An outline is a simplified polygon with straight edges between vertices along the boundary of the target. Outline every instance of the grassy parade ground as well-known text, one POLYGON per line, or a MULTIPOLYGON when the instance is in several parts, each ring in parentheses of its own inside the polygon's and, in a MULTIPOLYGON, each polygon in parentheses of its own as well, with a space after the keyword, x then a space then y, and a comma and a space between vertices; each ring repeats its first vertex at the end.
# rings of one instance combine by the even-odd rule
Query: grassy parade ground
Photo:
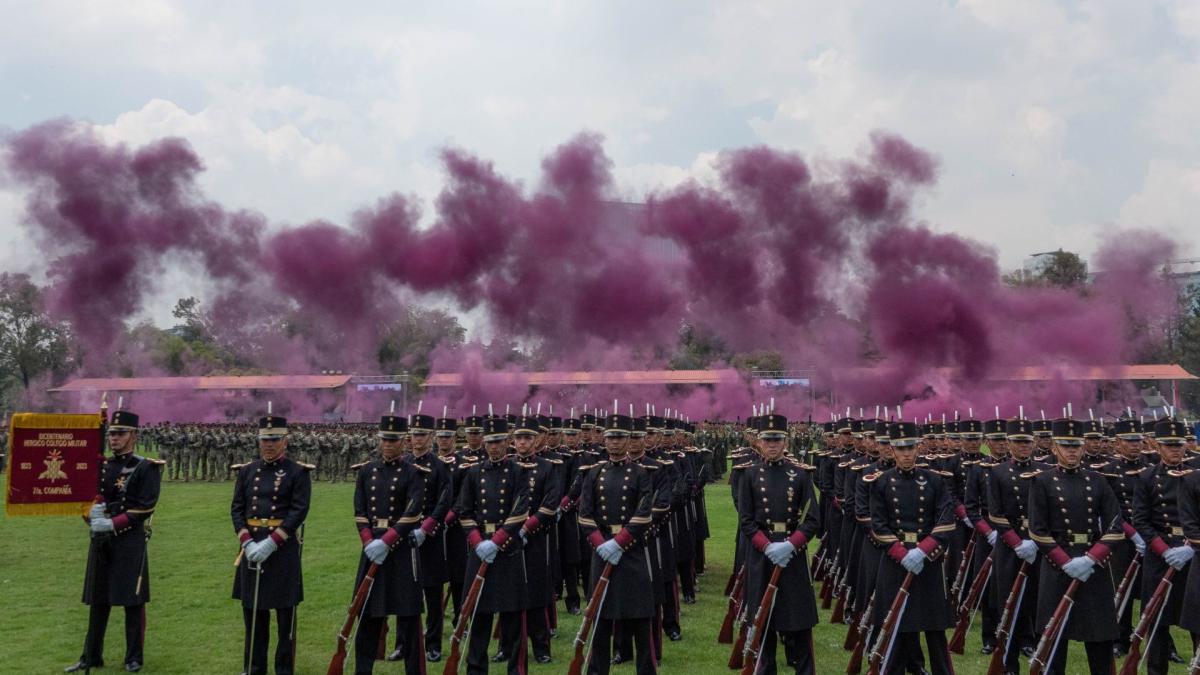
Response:
MULTIPOLYGON (((151 594, 143 673, 237 673, 241 671, 242 623, 240 608, 230 597, 237 543, 228 517, 232 483, 164 483, 150 544, 151 594)), ((79 602, 86 559, 88 529, 78 518, 4 517, 0 519, 0 630, 3 639, 0 673, 56 673, 79 657, 86 626, 86 607, 79 602)), ((300 607, 296 673, 324 674, 335 646, 335 634, 344 620, 361 545, 353 523, 351 483, 315 484, 304 549, 305 600, 300 607)), ((707 487, 712 536, 707 545, 709 572, 700 578, 697 605, 682 605, 683 642, 667 643, 660 673, 667 675, 724 673, 731 648, 715 643, 727 602, 722 592, 730 571, 736 522, 726 483, 707 487)), ((841 649, 846 627, 828 625, 829 611, 822 611, 822 623, 814 632, 818 673, 843 673, 849 655, 841 649)), ((553 642, 553 663, 529 666, 532 673, 565 673, 580 619, 565 613, 560 602, 558 637, 553 642)), ((106 668, 95 672, 120 672, 124 643, 121 611, 111 617, 105 652, 106 668)), ((955 656, 956 673, 985 673, 988 659, 980 654, 979 625, 973 627, 964 656, 955 656)), ((1072 645, 1069 673, 1087 672, 1081 644, 1072 645)), ((379 663, 376 673, 402 673, 401 663, 379 663)), ((1188 638, 1176 629, 1175 641, 1187 658, 1188 638)), ((614 673, 633 672, 632 663, 615 667, 614 673)), ((429 666, 429 674, 441 674, 441 663, 429 666)), ((449 619, 443 651, 448 653, 449 619)), ((502 664, 493 664, 492 672, 502 672, 502 664)))

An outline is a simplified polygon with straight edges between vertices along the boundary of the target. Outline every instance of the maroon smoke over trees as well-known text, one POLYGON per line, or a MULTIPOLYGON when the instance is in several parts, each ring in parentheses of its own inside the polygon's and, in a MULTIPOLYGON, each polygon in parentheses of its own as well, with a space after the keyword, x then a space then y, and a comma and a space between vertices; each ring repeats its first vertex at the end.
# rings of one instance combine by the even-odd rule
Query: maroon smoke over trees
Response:
MULTIPOLYGON (((182 265, 208 280, 212 291, 205 299, 211 331, 223 348, 266 372, 313 372, 333 366, 346 371, 379 372, 378 344, 405 306, 441 304, 484 316, 493 345, 446 346, 436 351, 434 368, 463 371, 469 386, 434 405, 455 405, 458 414, 484 396, 521 396, 510 391, 490 392, 477 373, 493 369, 633 369, 665 367, 677 350, 684 324, 718 339, 726 353, 777 352, 785 368, 817 367, 843 400, 864 406, 913 399, 913 413, 971 405, 988 410, 1001 394, 985 381, 999 366, 1122 363, 1152 349, 1175 298, 1159 271, 1172 252, 1171 242, 1147 233, 1115 237, 1099 254, 1103 274, 1086 294, 1041 287, 1013 288, 1003 283, 992 248, 958 236, 933 232, 913 214, 912 200, 936 181, 937 159, 895 135, 873 133, 857 158, 812 162, 795 153, 760 146, 723 152, 713 185, 691 181, 645 197, 642 207, 616 201, 611 162, 595 134, 580 134, 549 153, 532 188, 505 176, 490 162, 457 148, 441 152, 445 186, 429 208, 397 191, 351 214, 347 223, 276 224, 264 215, 219 206, 196 186, 204 162, 183 139, 165 139, 137 148, 103 143, 84 125, 57 120, 12 134, 3 143, 5 173, 26 192, 26 219, 49 279, 51 308, 71 325, 84 345, 83 374, 114 374, 113 354, 135 349, 113 327, 136 316, 149 295, 161 288, 167 266, 182 265), (959 367, 965 378, 952 382, 936 374, 939 367, 959 367), (845 375, 854 366, 878 366, 878 375, 845 375), (523 347, 515 363, 510 343, 523 347)), ((704 393, 620 388, 538 393, 564 407, 608 400, 658 400, 697 418, 713 414, 744 415, 759 393, 725 384, 704 393)), ((120 367, 147 376, 145 360, 125 354, 120 367)), ((1005 405, 1031 393, 1003 391, 1005 405)), ((1061 386, 1040 394, 1048 398, 1068 395, 1061 386)))

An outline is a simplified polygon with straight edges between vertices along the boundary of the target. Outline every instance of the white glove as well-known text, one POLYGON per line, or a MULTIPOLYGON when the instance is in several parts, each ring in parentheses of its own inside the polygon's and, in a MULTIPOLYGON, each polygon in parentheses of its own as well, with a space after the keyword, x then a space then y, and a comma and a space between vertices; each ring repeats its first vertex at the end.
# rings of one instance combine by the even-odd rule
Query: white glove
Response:
POLYGON ((528 547, 528 537, 526 532, 524 529, 520 529, 518 532, 520 538, 523 546, 528 547))
POLYGON ((1037 547, 1036 543, 1029 539, 1025 539, 1014 549, 1014 553, 1022 560, 1027 563, 1033 564, 1036 559, 1037 553, 1037 547))
POLYGON ((111 519, 102 516, 100 517, 92 518, 90 521, 90 528, 93 533, 99 533, 116 531, 111 519))
POLYGON ((786 567, 792 556, 795 551, 795 547, 789 542, 785 541, 783 542, 771 543, 766 546, 764 553, 769 560, 775 565, 781 567, 786 567))
POLYGON ((1132 537, 1131 540, 1133 543, 1138 554, 1144 554, 1146 549, 1146 544, 1144 538, 1140 534, 1135 532, 1132 537))
POLYGON ((997 541, 998 537, 998 532, 995 530, 991 530, 987 535, 987 541, 989 545, 994 547, 997 541))
POLYGON ((491 564, 496 557, 499 551, 499 546, 490 540, 485 540, 476 546, 475 551, 476 555, 484 562, 491 564))
POLYGON ((247 550, 247 558, 254 563, 260 563, 264 561, 279 548, 272 538, 269 537, 256 543, 253 547, 247 550))
POLYGON ((94 503, 91 508, 88 515, 88 521, 105 517, 105 508, 106 504, 102 503, 94 503))
POLYGON ((1086 582, 1094 572, 1094 568, 1095 562, 1089 557, 1085 555, 1073 558, 1063 565, 1062 570, 1069 576, 1082 582, 1086 582))
POLYGON ((969 517, 964 516, 960 521, 969 529, 974 529, 974 526, 972 522, 969 517))
POLYGON ((902 560, 901 565, 908 571, 914 574, 919 574, 922 572, 926 559, 924 552, 917 548, 908 551, 902 560))
POLYGON ((1164 552, 1163 557, 1164 561, 1174 569, 1179 570, 1190 562, 1194 556, 1194 551, 1189 545, 1174 547, 1170 548, 1164 552))
POLYGON ((412 531, 410 535, 411 536, 414 547, 419 548, 424 542, 427 536, 424 530, 417 528, 412 531))
POLYGON ((365 545, 364 550, 364 555, 374 564, 382 564, 386 559, 390 551, 389 547, 380 539, 374 539, 365 545))
POLYGON ((597 554, 604 560, 610 564, 617 565, 623 555, 623 551, 618 543, 615 540, 611 539, 598 546, 596 550, 597 554))

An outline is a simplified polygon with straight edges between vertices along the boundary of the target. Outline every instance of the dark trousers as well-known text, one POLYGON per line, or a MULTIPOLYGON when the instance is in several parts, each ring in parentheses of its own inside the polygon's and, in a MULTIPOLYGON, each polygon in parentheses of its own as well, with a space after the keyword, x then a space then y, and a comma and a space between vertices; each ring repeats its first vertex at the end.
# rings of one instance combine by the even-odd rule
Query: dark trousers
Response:
POLYGON ((436 650, 439 654, 441 650, 444 623, 443 602, 443 585, 423 587, 423 591, 426 610, 424 638, 426 650, 436 650))
MULTIPOLYGON (((621 620, 622 630, 626 633, 632 635, 636 651, 635 675, 652 675, 656 672, 650 646, 650 618, 621 620)), ((591 675, 609 675, 611 656, 610 649, 614 628, 614 620, 599 620, 596 625, 587 672, 591 675)))
POLYGON ((459 579, 456 584, 453 578, 449 584, 451 598, 451 602, 453 609, 452 626, 457 626, 461 614, 461 610, 463 599, 464 589, 463 580, 459 579))
MULTIPOLYGON (((96 666, 103 662, 104 639, 111 610, 111 605, 92 604, 90 608, 87 636, 85 640, 84 652, 79 661, 96 666)), ((125 615, 125 634, 126 648, 124 664, 135 663, 144 664, 143 652, 145 623, 145 604, 124 607, 125 615)))
MULTIPOLYGON (((526 666, 525 637, 521 611, 500 613, 500 651, 507 656, 507 675, 526 675, 526 666)), ((488 674, 489 660, 487 650, 491 635, 494 615, 489 613, 477 613, 471 627, 467 656, 467 675, 484 675, 488 674)))
POLYGON ((696 592, 695 587, 695 583, 694 560, 687 560, 689 561, 677 563, 677 567, 680 584, 680 592, 685 597, 694 597, 696 592))
MULTIPOLYGON (((371 675, 373 668, 388 617, 369 617, 363 616, 355 638, 355 675, 371 675)), ((420 615, 409 617, 397 617, 397 631, 404 643, 421 647, 420 615)), ((405 675, 423 675, 422 667, 425 657, 423 648, 406 649, 405 660, 405 675)))
POLYGON ((565 590, 564 596, 567 608, 580 608, 580 595, 579 591, 580 581, 580 565, 573 563, 563 563, 562 568, 563 583, 565 590))
MULTIPOLYGON (((1115 667, 1115 662, 1112 650, 1112 641, 1084 642, 1090 673, 1112 673, 1115 667)), ((1069 641, 1062 639, 1046 671, 1047 675, 1065 675, 1069 641)))
POLYGON ((695 562, 694 566, 698 574, 703 574, 706 569, 705 540, 697 536, 695 554, 695 562))
POLYGON ((547 605, 542 607, 530 608, 525 611, 525 629, 535 657, 550 656, 550 622, 549 615, 550 609, 547 605))
POLYGON ((1146 649, 1146 658, 1147 674, 1152 675, 1165 675, 1168 671, 1170 665, 1168 655, 1176 648, 1170 635, 1169 626, 1164 622, 1158 625, 1146 649))
MULTIPOLYGON (((924 662, 920 642, 921 632, 906 632, 896 635, 893 652, 888 662, 886 672, 890 675, 900 675, 909 670, 912 664, 924 662)), ((929 654, 929 667, 933 675, 952 675, 953 669, 944 631, 925 631, 924 635, 929 654)))
MULTIPOLYGON (((267 675, 267 656, 270 622, 270 610, 258 610, 256 621, 252 609, 243 607, 245 635, 243 663, 249 662, 248 675, 267 675), (253 651, 251 655, 251 626, 254 622, 253 651)), ((280 608, 275 610, 277 626, 277 643, 274 658, 274 675, 292 675, 294 660, 293 645, 291 637, 296 608, 280 608)))
POLYGON ((774 630, 767 630, 760 651, 760 656, 755 675, 774 675, 778 672, 777 661, 777 645, 780 640, 783 644, 786 663, 795 668, 796 675, 814 675, 815 669, 813 654, 812 630, 789 632, 778 632, 774 630))
POLYGON ((662 630, 670 634, 673 631, 681 631, 681 626, 679 620, 678 599, 676 582, 673 578, 671 581, 666 582, 666 600, 662 606, 662 630))

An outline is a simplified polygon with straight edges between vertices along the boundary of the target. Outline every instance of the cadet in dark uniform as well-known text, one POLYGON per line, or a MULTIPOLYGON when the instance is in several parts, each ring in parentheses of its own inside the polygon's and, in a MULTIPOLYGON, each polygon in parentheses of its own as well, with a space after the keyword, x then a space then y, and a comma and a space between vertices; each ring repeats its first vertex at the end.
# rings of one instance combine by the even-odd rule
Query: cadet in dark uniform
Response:
MULTIPOLYGON (((452 509, 447 512, 442 521, 445 527, 441 537, 447 564, 449 593, 453 604, 453 618, 452 625, 457 625, 463 598, 466 559, 469 553, 466 541, 466 536, 456 515, 452 509)), ((455 435, 458 421, 452 418, 439 418, 437 422, 436 442, 438 447, 438 457, 450 475, 450 505, 456 503, 465 469, 475 462, 477 458, 466 451, 455 452, 455 435)), ((482 426, 482 418, 468 418, 468 424, 474 423, 482 426)), ((479 437, 481 443, 482 437, 480 432, 479 437)), ((438 613, 443 610, 439 606, 438 613)))
POLYGON ((426 468, 404 461, 404 453, 400 441, 408 427, 405 418, 385 414, 379 423, 380 457, 358 467, 354 498, 355 524, 363 544, 355 584, 356 589, 372 563, 380 565, 362 613, 355 641, 356 674, 372 674, 381 634, 389 616, 397 616, 397 631, 405 644, 419 646, 408 650, 405 659, 406 675, 424 675, 420 614, 423 609, 416 551, 427 538, 427 531, 420 528, 426 468))
POLYGON ((150 599, 147 547, 151 519, 159 497, 162 461, 143 458, 134 454, 139 419, 136 414, 119 409, 113 415, 108 430, 108 445, 113 455, 101 468, 101 502, 93 505, 88 517, 91 535, 88 567, 82 601, 90 606, 88 628, 84 650, 78 662, 66 668, 66 672, 102 667, 105 633, 112 606, 123 606, 125 611, 125 671, 138 672, 144 663, 143 645, 146 622, 145 605, 150 599))
POLYGON ((772 675, 777 672, 776 662, 777 640, 782 639, 788 664, 793 665, 796 673, 813 674, 815 670, 812 629, 818 622, 816 602, 807 562, 806 543, 820 531, 820 511, 816 498, 811 473, 816 469, 786 456, 788 434, 786 416, 772 413, 758 418, 758 436, 762 461, 755 467, 749 468, 740 486, 739 530, 750 542, 746 555, 746 605, 751 616, 757 611, 774 568, 781 567, 777 596, 763 642, 757 674, 772 675))
POLYGON ((605 675, 609 672, 611 641, 615 622, 620 621, 624 632, 633 636, 636 651, 635 672, 639 675, 653 675, 655 669, 651 643, 651 620, 655 613, 655 599, 645 535, 651 523, 654 493, 650 471, 629 460, 627 446, 634 425, 631 417, 616 414, 607 416, 604 426, 604 440, 609 459, 587 468, 581 490, 579 517, 580 526, 594 550, 591 560, 591 585, 595 585, 606 563, 614 565, 606 597, 596 624, 588 672, 605 675))
POLYGON ((1147 671, 1151 675, 1164 675, 1169 667, 1169 626, 1178 625, 1186 593, 1190 563, 1195 551, 1185 538, 1179 510, 1182 472, 1185 468, 1184 425, 1169 419, 1157 421, 1155 428, 1156 444, 1161 460, 1138 473, 1133 496, 1133 525, 1147 545, 1143 561, 1142 607, 1147 605, 1157 585, 1169 567, 1178 570, 1173 579, 1171 592, 1159 617, 1157 629, 1145 651, 1147 671))
POLYGON ((1110 673, 1114 666, 1112 646, 1118 635, 1113 599, 1115 590, 1111 576, 1096 567, 1109 559, 1112 545, 1125 539, 1121 510, 1106 478, 1081 466, 1083 426, 1077 420, 1059 419, 1052 422, 1053 450, 1057 465, 1039 472, 1032 478, 1029 498, 1030 536, 1038 546, 1041 554, 1037 603, 1037 629, 1042 633, 1073 578, 1082 582, 1074 596, 1074 604, 1061 639, 1045 672, 1051 675, 1064 675, 1069 640, 1085 642, 1090 673, 1110 673))
POLYGON ((561 488, 558 470, 561 460, 544 457, 534 452, 542 422, 535 416, 524 416, 520 420, 513 436, 516 452, 514 457, 523 472, 521 477, 528 489, 529 516, 518 532, 522 542, 526 581, 523 595, 526 601, 524 625, 532 646, 535 660, 542 664, 551 662, 550 645, 550 613, 554 598, 550 529, 555 526, 556 513, 561 497, 561 488))
MULTIPOLYGON (((1116 453, 1112 459, 1090 467, 1108 478, 1122 512, 1123 529, 1129 541, 1115 544, 1108 562, 1108 570, 1116 585, 1124 578, 1136 555, 1144 555, 1146 546, 1145 541, 1133 525, 1133 497, 1140 473, 1150 464, 1141 453, 1144 444, 1141 423, 1135 418, 1117 420, 1112 430, 1115 436, 1114 444, 1116 453)), ((1132 591, 1118 619, 1119 636, 1115 651, 1118 656, 1128 652, 1132 630, 1134 595, 1132 591)), ((1143 571, 1140 567, 1133 581, 1133 589, 1140 588, 1143 571)))
POLYGON ((581 541, 576 512, 569 491, 574 484, 578 474, 578 468, 584 460, 584 454, 578 446, 581 423, 580 419, 572 417, 564 420, 563 434, 565 438, 563 478, 563 493, 559 505, 558 532, 559 554, 561 569, 561 584, 566 610, 569 614, 576 615, 580 613, 580 607, 581 541))
POLYGON ((500 651, 507 655, 507 672, 511 675, 523 675, 526 669, 521 620, 524 607, 525 563, 519 532, 528 515, 528 485, 521 480, 523 471, 512 458, 507 457, 508 443, 508 425, 504 418, 490 416, 484 420, 485 458, 467 469, 455 509, 472 549, 466 568, 466 579, 473 579, 482 562, 489 563, 472 626, 467 655, 467 675, 484 675, 489 671, 487 651, 495 613, 500 615, 500 651))
POLYGON ((278 635, 274 659, 275 675, 292 675, 295 661, 294 637, 296 608, 303 599, 301 556, 304 523, 309 509, 311 493, 311 466, 294 461, 287 456, 287 419, 269 414, 259 420, 259 458, 239 467, 231 507, 232 524, 242 547, 232 598, 241 600, 245 629, 244 661, 249 675, 266 675, 270 610, 275 609, 278 635))
POLYGON ((894 651, 887 660, 886 673, 902 673, 909 663, 921 661, 920 634, 924 634, 929 653, 929 663, 934 675, 953 673, 945 633, 951 622, 943 564, 935 558, 949 547, 957 525, 953 495, 945 482, 948 477, 932 469, 917 466, 918 428, 913 422, 896 422, 888 426, 896 467, 865 478, 870 484, 871 540, 887 554, 879 563, 875 587, 876 599, 873 625, 881 626, 907 573, 916 575, 910 589, 910 599, 896 631, 894 651))

